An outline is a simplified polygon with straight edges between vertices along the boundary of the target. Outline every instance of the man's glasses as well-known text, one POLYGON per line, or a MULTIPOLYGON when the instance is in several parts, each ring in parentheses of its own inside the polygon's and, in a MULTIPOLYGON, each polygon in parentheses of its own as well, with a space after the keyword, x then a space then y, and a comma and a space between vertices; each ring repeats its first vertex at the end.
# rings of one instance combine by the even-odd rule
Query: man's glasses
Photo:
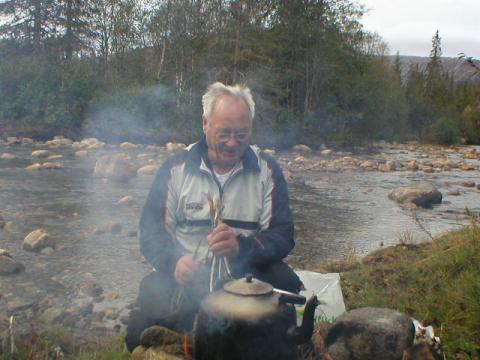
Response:
POLYGON ((246 131, 220 131, 216 133, 215 134, 215 139, 219 142, 227 142, 229 141, 231 137, 233 137, 239 142, 245 142, 249 139, 250 135, 250 132, 246 131))

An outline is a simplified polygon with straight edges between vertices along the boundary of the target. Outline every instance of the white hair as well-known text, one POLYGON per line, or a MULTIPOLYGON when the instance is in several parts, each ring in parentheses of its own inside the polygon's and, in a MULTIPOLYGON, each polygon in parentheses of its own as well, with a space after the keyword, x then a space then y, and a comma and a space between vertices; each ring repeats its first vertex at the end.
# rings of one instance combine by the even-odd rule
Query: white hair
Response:
POLYGON ((244 100, 247 105, 249 109, 250 115, 250 123, 253 120, 255 112, 255 104, 250 90, 247 86, 239 85, 227 86, 220 82, 215 82, 208 87, 205 93, 202 98, 203 112, 203 116, 209 121, 215 107, 217 100, 224 96, 229 96, 236 99, 240 99, 244 100))

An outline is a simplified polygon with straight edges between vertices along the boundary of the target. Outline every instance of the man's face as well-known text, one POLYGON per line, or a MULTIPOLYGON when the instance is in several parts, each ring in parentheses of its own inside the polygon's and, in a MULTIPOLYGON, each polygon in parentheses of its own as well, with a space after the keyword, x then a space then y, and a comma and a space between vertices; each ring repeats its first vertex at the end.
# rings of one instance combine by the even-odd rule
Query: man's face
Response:
POLYGON ((249 117, 249 108, 245 101, 241 99, 237 99, 227 96, 225 96, 217 100, 213 112, 209 120, 203 118, 203 129, 206 136, 208 147, 208 156, 217 171, 227 171, 239 161, 248 145, 251 132, 251 123, 249 117))

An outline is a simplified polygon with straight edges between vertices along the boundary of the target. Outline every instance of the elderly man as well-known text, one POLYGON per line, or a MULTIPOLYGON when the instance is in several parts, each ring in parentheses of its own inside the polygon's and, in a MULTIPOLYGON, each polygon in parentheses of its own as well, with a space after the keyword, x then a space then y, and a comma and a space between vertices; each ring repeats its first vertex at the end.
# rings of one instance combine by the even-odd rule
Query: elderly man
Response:
POLYGON ((213 257, 224 261, 224 270, 233 277, 242 277, 248 272, 278 288, 297 293, 302 285, 295 273, 282 261, 294 247, 292 214, 289 205, 287 186, 280 168, 275 160, 249 144, 255 107, 250 90, 242 86, 229 86, 216 82, 208 88, 202 99, 204 137, 181 153, 168 158, 157 173, 143 211, 140 223, 140 244, 142 253, 155 270, 142 281, 136 308, 132 310, 127 328, 126 346, 131 350, 139 343, 139 336, 143 329, 155 324, 164 326, 177 331, 190 331, 199 302, 209 291, 208 275, 213 257), (221 211, 221 221, 214 227, 211 211, 212 199, 221 211))

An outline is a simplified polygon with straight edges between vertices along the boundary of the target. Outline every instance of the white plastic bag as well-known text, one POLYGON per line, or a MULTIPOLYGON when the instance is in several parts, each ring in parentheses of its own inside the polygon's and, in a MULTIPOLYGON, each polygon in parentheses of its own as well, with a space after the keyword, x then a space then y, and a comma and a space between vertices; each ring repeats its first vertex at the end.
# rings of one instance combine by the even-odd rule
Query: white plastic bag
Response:
MULTIPOLYGON (((332 322, 340 315, 346 311, 340 284, 340 277, 339 273, 320 273, 308 271, 295 271, 305 286, 306 290, 299 293, 309 299, 312 295, 316 295, 321 304, 317 308, 315 312, 315 321, 318 322, 320 321, 325 322, 325 321, 332 322)), ((297 311, 302 313, 303 307, 297 307, 297 311)))

